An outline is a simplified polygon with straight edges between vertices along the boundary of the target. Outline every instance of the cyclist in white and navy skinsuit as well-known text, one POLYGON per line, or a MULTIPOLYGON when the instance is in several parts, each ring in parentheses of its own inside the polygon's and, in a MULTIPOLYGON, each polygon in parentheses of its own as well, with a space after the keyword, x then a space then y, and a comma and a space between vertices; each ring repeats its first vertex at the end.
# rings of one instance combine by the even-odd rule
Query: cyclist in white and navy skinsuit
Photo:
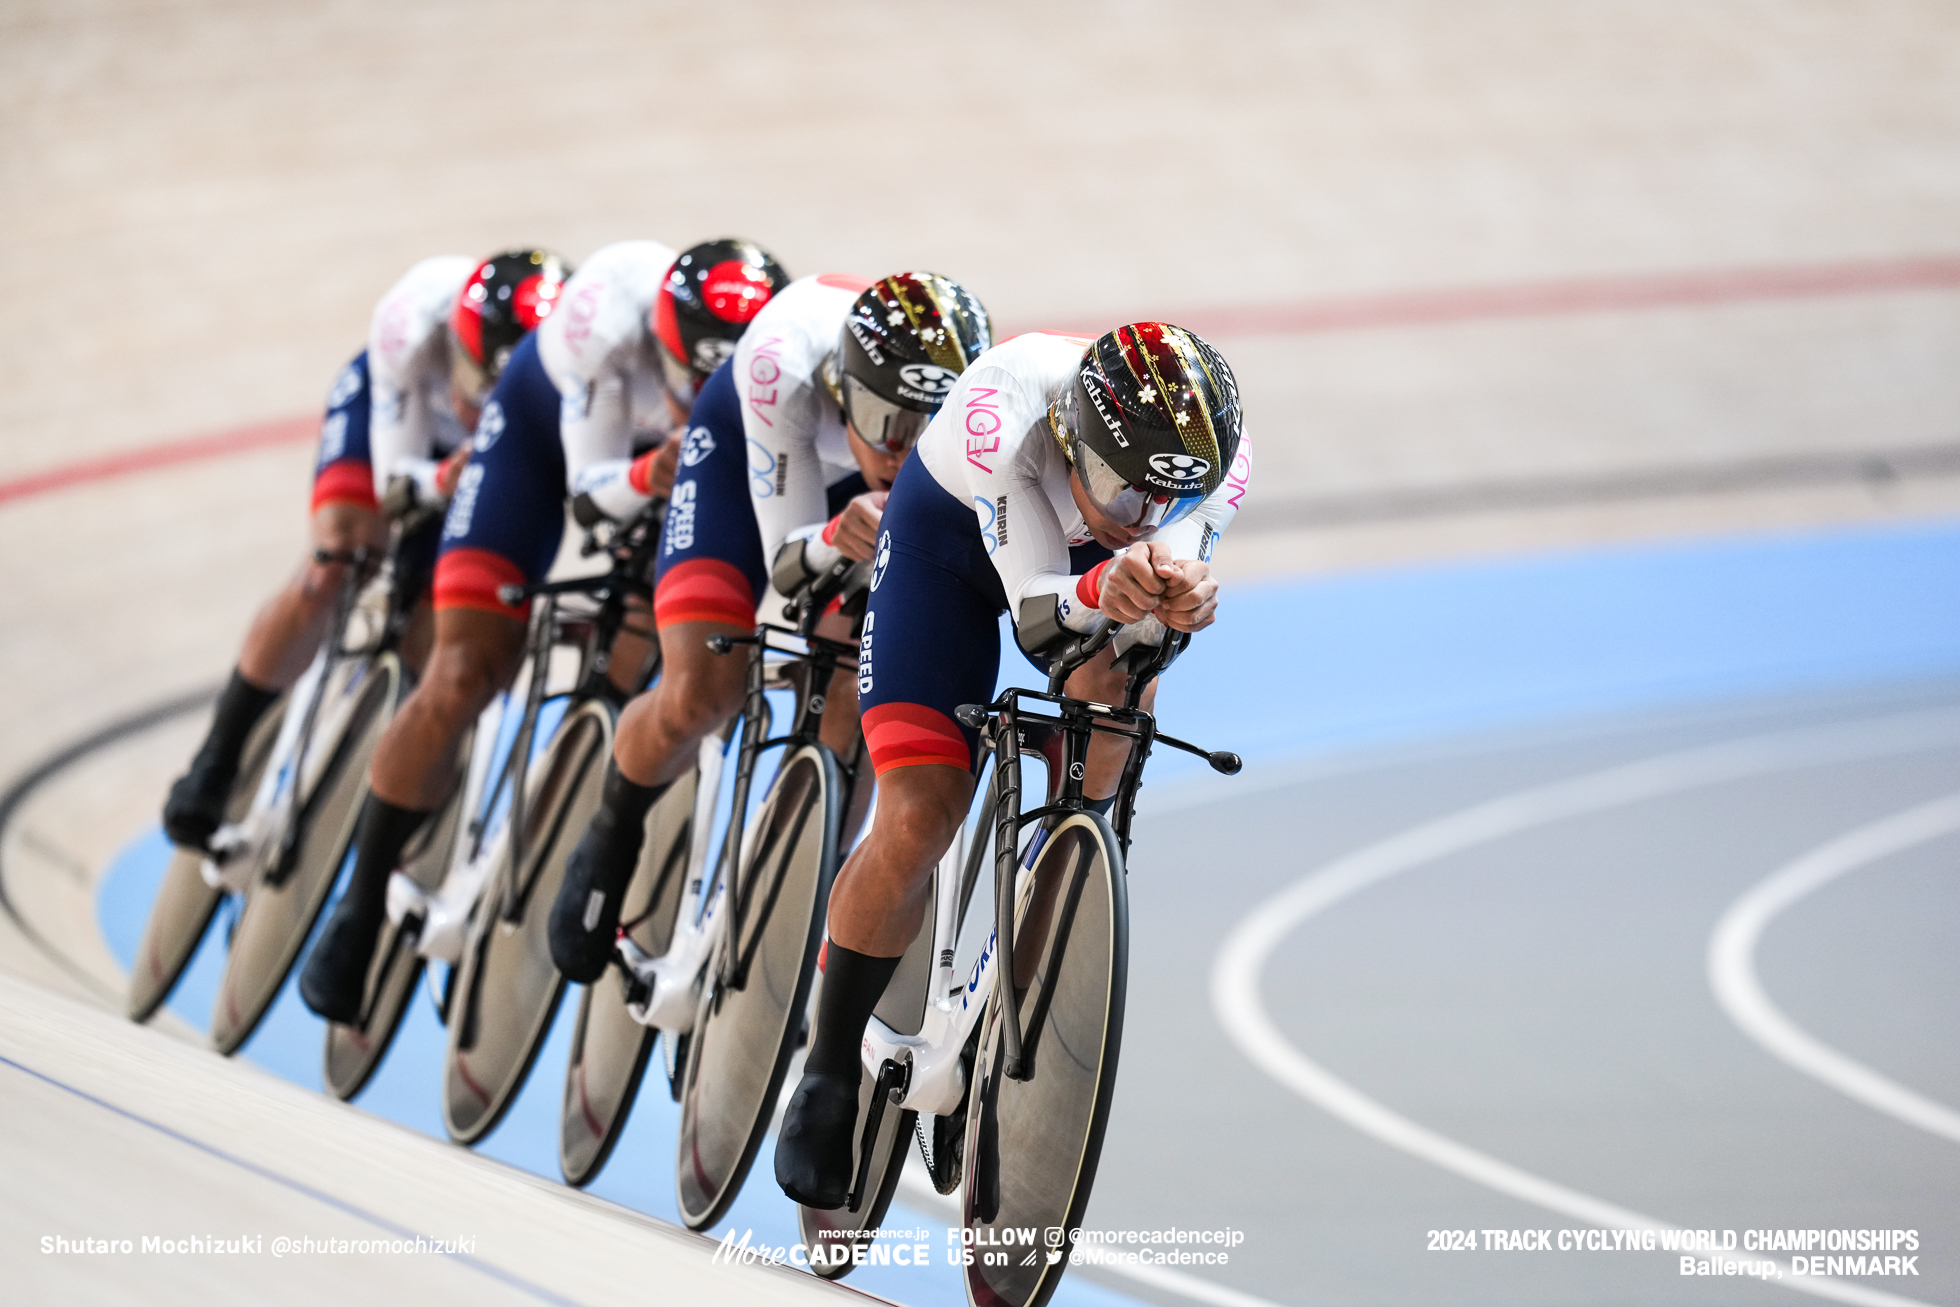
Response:
MULTIPOLYGON (((312 558, 313 549, 337 554, 382 548, 388 535, 379 505, 390 479, 406 475, 427 495, 438 495, 438 463, 463 445, 484 396, 466 393, 451 382, 462 350, 451 324, 478 273, 510 255, 478 264, 462 256, 440 256, 419 261, 386 292, 371 315, 366 347, 341 370, 328 395, 313 479, 309 560, 255 617, 204 744, 165 804, 164 824, 173 841, 201 849, 218 825, 246 736, 268 706, 299 677, 324 638, 346 570, 343 565, 312 558)), ((432 531, 405 545, 404 574, 426 580, 437 542, 432 531)))
MULTIPOLYGON (((664 657, 661 681, 621 714, 602 807, 571 859, 550 925, 554 957, 568 978, 587 983, 602 971, 611 952, 619 902, 638 856, 647 807, 695 762, 700 742, 740 709, 745 664, 708 653, 708 638, 752 634, 777 551, 788 540, 825 560, 870 558, 886 493, 917 438, 967 363, 992 341, 984 309, 962 286, 934 273, 901 273, 874 284, 835 273, 802 279, 781 291, 755 319, 730 360, 705 385, 687 427, 657 562, 654 607, 664 657)), ((855 703, 849 696, 831 696, 822 727, 823 740, 848 759, 858 743, 855 703)), ((849 639, 853 623, 832 614, 818 630, 830 639, 849 639)))
MULTIPOLYGON (((934 867, 965 819, 974 783, 976 734, 953 718, 958 705, 991 701, 999 670, 998 615, 1012 612, 1022 638, 1036 644, 1110 620, 1128 624, 1153 615, 1175 630, 1202 630, 1215 616, 1217 591, 1208 560, 1245 493, 1251 463, 1235 382, 1222 356, 1190 332, 1158 322, 1123 327, 1094 341, 1040 333, 1017 337, 991 350, 967 369, 895 485, 883 515, 860 654, 859 706, 881 792, 872 830, 840 870, 829 901, 824 981, 801 1080, 779 1130, 776 1176, 789 1197, 814 1208, 841 1207, 850 1188, 864 1026, 923 919, 934 867)), ((1090 745, 1082 785, 1092 808, 1105 811, 1117 788, 1127 743, 1101 735, 1090 745)), ((1121 702, 1124 680, 1108 647, 1069 677, 1067 694, 1103 703, 1121 702)))
MULTIPOLYGON (((750 241, 715 241, 679 255, 655 241, 633 241, 601 248, 566 282, 557 307, 538 332, 516 346, 485 404, 445 520, 433 588, 436 630, 427 670, 377 744, 350 885, 301 976, 301 995, 316 1013, 343 1023, 359 1016, 368 964, 385 908, 386 883, 408 841, 441 801, 453 777, 456 752, 470 723, 515 674, 521 659, 529 602, 504 603, 502 586, 543 581, 559 550, 568 496, 581 520, 625 519, 665 492, 673 463, 666 436, 685 417, 700 384, 775 290, 787 280, 772 258, 750 241)), ((626 689, 651 651, 629 628, 618 636, 611 654, 616 683, 626 689)))

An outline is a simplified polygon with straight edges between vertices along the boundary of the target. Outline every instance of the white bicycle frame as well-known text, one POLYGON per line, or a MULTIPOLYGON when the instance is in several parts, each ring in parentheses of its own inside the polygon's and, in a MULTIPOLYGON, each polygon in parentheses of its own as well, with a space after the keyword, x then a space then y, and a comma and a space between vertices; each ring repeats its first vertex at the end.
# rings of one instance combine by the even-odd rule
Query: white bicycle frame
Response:
MULTIPOLYGON (((639 983, 652 988, 647 1001, 628 1003, 629 1014, 638 1022, 676 1036, 692 1031, 696 1016, 701 978, 712 960, 723 933, 724 882, 718 865, 708 868, 708 855, 727 746, 718 732, 707 737, 700 746, 699 773, 687 871, 688 878, 667 951, 658 958, 648 954, 622 932, 617 943, 618 954, 639 983)), ((738 861, 747 860, 758 830, 753 820, 744 823, 738 861)), ((765 679, 765 688, 784 688, 786 681, 765 679)))
POLYGON ((675 1036, 691 1031, 697 1006, 698 986, 722 933, 723 882, 717 873, 711 877, 706 864, 725 753, 720 737, 712 734, 701 744, 698 782, 686 873, 687 879, 667 951, 657 958, 647 953, 622 932, 617 942, 619 954, 640 984, 651 987, 647 1001, 627 1004, 633 1020, 675 1036))
POLYGON ((444 877, 434 891, 427 891, 400 869, 391 873, 387 889, 387 915, 397 927, 413 918, 420 918, 415 947, 424 958, 454 963, 460 962, 471 916, 504 849, 510 808, 508 804, 494 826, 477 834, 470 829, 478 820, 489 822, 492 814, 481 811, 490 780, 504 719, 512 710, 522 711, 522 699, 516 690, 506 689, 478 715, 462 800, 462 820, 444 877))
MULTIPOLYGON (((242 893, 251 887, 255 875, 275 858, 302 795, 312 794, 336 750, 310 747, 297 770, 293 765, 308 714, 314 715, 309 741, 330 740, 338 742, 361 687, 366 683, 364 659, 357 661, 356 671, 340 687, 333 703, 314 704, 326 690, 328 671, 334 660, 330 646, 321 648, 293 688, 273 749, 247 812, 238 822, 222 825, 207 843, 211 853, 199 866, 206 885, 230 893, 242 893)), ((371 608, 377 591, 385 610, 385 591, 375 587, 365 591, 356 609, 371 608)))
MULTIPOLYGON (((867 1076, 875 1079, 888 1059, 907 1070, 906 1087, 898 1108, 940 1115, 952 1114, 965 1096, 968 1071, 963 1056, 966 1043, 989 1000, 997 972, 996 927, 990 933, 962 983, 956 981, 954 966, 961 882, 970 840, 964 827, 941 860, 937 869, 931 978, 921 1031, 915 1035, 900 1035, 874 1014, 868 1022, 860 1051, 867 1076)), ((1017 863, 1016 895, 1025 879, 1035 846, 1017 863)), ((973 837, 984 841, 990 832, 982 827, 973 837)))

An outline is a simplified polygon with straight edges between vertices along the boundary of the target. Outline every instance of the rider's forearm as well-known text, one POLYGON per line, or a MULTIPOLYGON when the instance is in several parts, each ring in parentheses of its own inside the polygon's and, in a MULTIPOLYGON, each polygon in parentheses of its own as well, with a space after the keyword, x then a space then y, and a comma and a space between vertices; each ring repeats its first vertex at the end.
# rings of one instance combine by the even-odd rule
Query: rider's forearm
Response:
POLYGON ((605 514, 618 522, 632 517, 651 500, 643 484, 635 484, 634 470, 638 465, 629 459, 612 459, 590 464, 572 480, 570 488, 573 496, 584 494, 605 514))

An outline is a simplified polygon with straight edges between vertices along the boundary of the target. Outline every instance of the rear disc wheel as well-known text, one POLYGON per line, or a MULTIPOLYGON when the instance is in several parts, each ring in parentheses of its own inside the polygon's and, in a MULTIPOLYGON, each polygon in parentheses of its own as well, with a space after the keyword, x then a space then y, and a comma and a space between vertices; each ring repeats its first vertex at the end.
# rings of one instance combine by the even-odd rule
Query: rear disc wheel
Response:
POLYGON ((753 837, 735 885, 744 902, 723 901, 730 923, 709 969, 689 1046, 681 1097, 682 1114, 677 1162, 677 1201, 685 1224, 700 1231, 721 1217, 736 1198, 771 1121, 805 1013, 831 880, 837 869, 841 784, 835 760, 823 745, 807 745, 786 758, 756 818, 753 837), (724 970, 734 983, 723 986, 724 970))
POLYGON ((276 999, 346 862, 366 788, 367 767, 380 737, 400 702, 401 666, 394 654, 384 654, 370 662, 350 664, 345 680, 329 675, 309 754, 327 758, 310 792, 301 795, 295 820, 302 823, 290 874, 274 882, 261 871, 249 890, 232 933, 230 953, 211 1019, 211 1040, 218 1051, 230 1056, 248 1039, 276 999), (352 697, 344 718, 336 711, 344 695, 352 697))
MULTIPOLYGON (((384 918, 366 983, 363 1009, 367 1018, 356 1026, 328 1022, 323 1057, 323 1078, 329 1091, 345 1102, 360 1094, 386 1054, 414 995, 424 965, 415 932, 384 918)), ((463 787, 460 776, 443 804, 404 850, 401 869, 425 891, 435 891, 446 872, 460 825, 463 787)), ((467 758, 469 745, 465 741, 460 755, 467 758)))
POLYGON ((551 957, 547 929, 550 910, 563 878, 565 861, 600 804, 606 760, 612 751, 613 709, 594 699, 566 713, 527 787, 523 863, 513 877, 507 842, 466 943, 449 1019, 443 1090, 444 1126, 455 1141, 473 1145, 496 1127, 524 1084, 554 1018, 566 984, 551 957))
MULTIPOLYGON (((626 980, 620 967, 610 964, 599 980, 583 990, 569 1058, 561 1111, 560 1166, 567 1183, 581 1187, 591 1182, 606 1163, 624 1127, 659 1033, 633 1019, 628 1011, 626 980)), ((697 770, 671 786, 647 813, 641 859, 623 899, 621 914, 629 938, 651 957, 661 957, 669 947, 688 871, 693 812, 699 778, 697 770)))
MULTIPOLYGON (((127 1012, 133 1020, 145 1023, 166 1000, 190 963, 225 893, 208 885, 201 874, 205 855, 178 847, 167 866, 130 971, 127 1012)), ((238 822, 248 814, 283 720, 284 701, 263 715, 248 737, 224 811, 224 823, 238 822)))

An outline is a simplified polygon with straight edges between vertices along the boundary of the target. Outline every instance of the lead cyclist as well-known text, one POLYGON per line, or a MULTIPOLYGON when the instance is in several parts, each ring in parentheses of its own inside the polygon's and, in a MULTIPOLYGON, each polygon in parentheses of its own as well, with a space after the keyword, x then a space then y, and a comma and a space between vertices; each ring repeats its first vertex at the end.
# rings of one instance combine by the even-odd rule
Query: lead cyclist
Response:
MULTIPOLYGON (((1222 355, 1190 331, 1163 323, 1136 323, 1094 340, 1044 333, 1015 337, 981 356, 964 374, 896 481, 883 513, 860 657, 860 710, 881 794, 871 830, 839 873, 830 899, 823 985, 805 1064, 779 1133, 775 1175, 788 1197, 815 1209, 841 1208, 851 1185, 862 1032, 926 911, 930 874, 965 818, 975 782, 978 733, 954 719, 959 705, 992 700, 999 664, 998 615, 1005 610, 1053 635, 1093 630, 1101 617, 1128 624, 1153 614, 1175 631, 1194 632, 1212 624, 1219 595, 1208 561, 1247 488, 1251 457, 1235 381, 1222 355)), ((1102 812, 1113 801, 1127 744, 1101 735, 1088 752, 1083 794, 1102 812)), ((1068 679, 1069 696, 1119 703, 1125 682, 1107 648, 1068 679)))
MULTIPOLYGON (((640 854, 646 813, 673 782, 695 765, 699 744, 741 708, 747 661, 713 656, 708 638, 753 634, 758 604, 769 593, 770 561, 788 540, 811 557, 869 559, 892 480, 962 371, 992 344, 990 320, 978 299, 956 281, 933 273, 905 272, 872 283, 835 273, 806 277, 781 290, 757 315, 729 362, 704 385, 688 425, 657 563, 653 608, 664 656, 661 681, 630 704, 621 717, 600 808, 569 862, 549 923, 552 954, 563 975, 580 984, 597 980, 613 953, 621 901, 640 854)), ((854 752, 859 724, 848 696, 825 713, 823 739, 844 758, 854 752)), ((846 639, 850 622, 832 614, 819 634, 846 639)))
MULTIPOLYGON (((325 637, 347 564, 317 559, 313 550, 341 556, 362 549, 377 553, 388 538, 381 503, 398 477, 419 498, 445 498, 462 466, 458 458, 490 387, 515 343, 550 311, 563 277, 557 258, 541 250, 514 250, 477 263, 463 256, 436 256, 416 263, 382 297, 372 315, 366 347, 343 368, 328 395, 313 483, 309 560, 256 614, 201 748, 167 797, 162 822, 172 842, 201 851, 220 824, 246 738, 266 709, 299 678, 325 637)), ((425 575, 434 558, 435 536, 413 540, 415 571, 425 575)), ((425 617, 408 652, 418 654, 427 637, 425 617)))

